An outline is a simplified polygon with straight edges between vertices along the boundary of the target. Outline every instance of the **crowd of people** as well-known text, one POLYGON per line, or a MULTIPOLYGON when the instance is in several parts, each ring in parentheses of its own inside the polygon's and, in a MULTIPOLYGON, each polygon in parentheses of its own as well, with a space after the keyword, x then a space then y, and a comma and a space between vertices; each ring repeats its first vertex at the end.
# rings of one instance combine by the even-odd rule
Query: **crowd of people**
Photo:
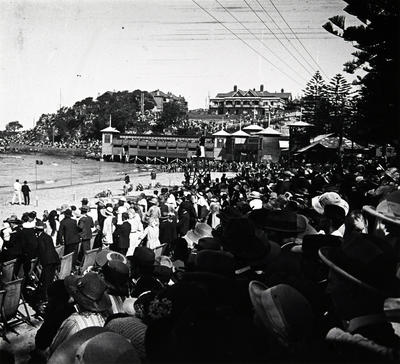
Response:
POLYGON ((370 160, 352 160, 341 168, 315 163, 303 163, 289 169, 277 164, 241 164, 236 177, 211 180, 211 173, 204 174, 195 185, 187 184, 132 196, 101 198, 95 201, 84 198, 79 207, 64 205, 39 217, 34 211, 6 218, 0 234, 2 241, 1 262, 16 258, 23 271, 25 296, 43 321, 36 335, 32 362, 65 363, 140 363, 297 362, 398 361, 400 357, 399 299, 400 295, 400 208, 399 171, 395 167, 370 160), (73 273, 62 280, 55 278, 60 259, 56 249, 64 246, 64 254, 73 253, 73 273), (38 282, 32 282, 28 263, 37 256, 42 268, 38 282), (82 271, 85 254, 92 249, 98 249, 93 265, 82 271))

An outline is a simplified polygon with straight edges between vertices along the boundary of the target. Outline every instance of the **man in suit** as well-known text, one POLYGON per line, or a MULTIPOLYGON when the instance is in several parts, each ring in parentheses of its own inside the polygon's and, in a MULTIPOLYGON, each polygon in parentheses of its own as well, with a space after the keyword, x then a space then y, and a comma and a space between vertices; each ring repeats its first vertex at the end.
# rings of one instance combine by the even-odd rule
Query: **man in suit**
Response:
POLYGON ((92 229, 94 226, 94 222, 91 216, 88 216, 88 212, 90 211, 90 207, 86 205, 83 205, 80 209, 82 214, 79 220, 78 225, 78 226, 80 230, 80 234, 82 250, 82 257, 83 257, 86 251, 91 249, 90 248, 90 242, 92 235, 92 229))
POLYGON ((72 212, 69 208, 64 211, 64 217, 60 224, 57 240, 60 244, 65 245, 64 255, 74 252, 73 264, 76 263, 79 245, 80 239, 80 234, 79 236, 80 231, 76 220, 72 218, 72 212))
POLYGON ((122 224, 118 225, 117 225, 115 234, 116 238, 116 240, 113 245, 115 250, 120 253, 124 255, 126 255, 128 248, 129 248, 130 240, 131 225, 127 220, 129 219, 129 215, 127 212, 123 212, 121 218, 122 216, 122 224))
POLYGON ((36 230, 38 246, 38 256, 42 269, 41 275, 39 281, 40 298, 45 301, 47 300, 47 290, 51 283, 53 282, 57 266, 59 265, 60 261, 59 257, 55 249, 51 236, 44 232, 45 225, 42 221, 37 221, 35 226, 36 230))

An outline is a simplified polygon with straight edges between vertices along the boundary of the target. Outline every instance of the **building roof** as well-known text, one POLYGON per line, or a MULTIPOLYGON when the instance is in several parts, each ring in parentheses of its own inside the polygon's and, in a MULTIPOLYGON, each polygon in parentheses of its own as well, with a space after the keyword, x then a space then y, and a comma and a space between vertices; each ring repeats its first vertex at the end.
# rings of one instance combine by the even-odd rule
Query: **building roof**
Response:
POLYGON ((313 126, 312 124, 302 121, 292 121, 288 123, 286 123, 286 126, 293 127, 304 127, 313 126))
POLYGON ((249 134, 242 130, 239 130, 231 134, 231 136, 238 137, 247 137, 251 136, 249 134))
MULTIPOLYGON (((339 141, 339 137, 329 134, 323 138, 313 142, 307 146, 304 147, 298 150, 297 153, 301 153, 313 148, 314 147, 318 145, 323 147, 327 149, 337 149, 338 147, 339 141)), ((342 145, 343 149, 363 149, 363 147, 358 144, 353 142, 347 138, 343 137, 343 140, 342 145)))
POLYGON ((256 134, 261 135, 269 135, 280 136, 281 134, 280 132, 270 127, 266 127, 268 128, 263 129, 256 134))
POLYGON ((212 134, 214 136, 222 136, 224 137, 232 135, 230 134, 223 129, 220 130, 212 134))
POLYGON ((109 126, 101 130, 101 132, 116 133, 120 133, 116 128, 109 126))
POLYGON ((260 131, 264 129, 260 126, 255 124, 250 124, 252 125, 249 125, 243 128, 243 130, 248 131, 260 131))
POLYGON ((267 91, 263 91, 251 90, 246 91, 238 89, 237 91, 232 90, 226 93, 218 93, 215 98, 239 97, 275 97, 284 99, 288 99, 292 97, 291 93, 285 92, 276 93, 272 93, 267 91))

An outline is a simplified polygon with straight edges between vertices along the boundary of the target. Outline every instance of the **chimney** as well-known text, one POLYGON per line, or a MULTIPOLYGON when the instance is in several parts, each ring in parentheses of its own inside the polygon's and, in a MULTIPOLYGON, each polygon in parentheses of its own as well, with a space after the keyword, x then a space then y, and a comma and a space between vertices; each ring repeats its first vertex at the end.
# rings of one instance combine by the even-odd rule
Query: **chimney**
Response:
POLYGON ((264 86, 262 83, 260 86, 260 92, 263 92, 264 90, 264 86))
POLYGON ((281 92, 282 93, 284 93, 284 89, 282 87, 281 92))
POLYGON ((237 90, 237 85, 234 85, 233 91, 236 92, 237 90))

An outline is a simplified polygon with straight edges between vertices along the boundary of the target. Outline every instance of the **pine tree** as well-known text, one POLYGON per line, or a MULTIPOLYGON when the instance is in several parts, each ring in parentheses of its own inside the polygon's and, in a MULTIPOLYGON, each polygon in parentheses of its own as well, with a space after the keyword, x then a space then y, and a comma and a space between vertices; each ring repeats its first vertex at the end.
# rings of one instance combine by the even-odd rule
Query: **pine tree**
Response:
POLYGON ((321 133, 329 131, 329 110, 326 89, 326 84, 318 70, 311 79, 306 85, 306 88, 302 91, 304 92, 304 96, 301 103, 304 109, 303 116, 304 121, 308 122, 314 125, 316 133, 321 133))

